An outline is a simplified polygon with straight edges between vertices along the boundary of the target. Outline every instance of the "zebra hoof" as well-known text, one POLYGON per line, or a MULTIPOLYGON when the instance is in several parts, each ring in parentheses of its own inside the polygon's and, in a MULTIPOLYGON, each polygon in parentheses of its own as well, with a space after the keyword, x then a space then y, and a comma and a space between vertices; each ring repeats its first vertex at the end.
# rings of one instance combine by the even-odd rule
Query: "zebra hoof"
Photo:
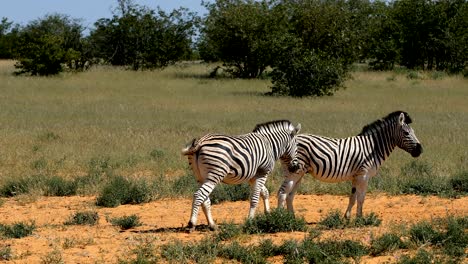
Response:
POLYGON ((195 231, 195 225, 191 222, 189 222, 187 226, 187 228, 186 228, 188 233, 191 233, 195 231))
POLYGON ((214 225, 210 225, 209 228, 210 231, 217 231, 218 229, 218 227, 215 223, 214 225))

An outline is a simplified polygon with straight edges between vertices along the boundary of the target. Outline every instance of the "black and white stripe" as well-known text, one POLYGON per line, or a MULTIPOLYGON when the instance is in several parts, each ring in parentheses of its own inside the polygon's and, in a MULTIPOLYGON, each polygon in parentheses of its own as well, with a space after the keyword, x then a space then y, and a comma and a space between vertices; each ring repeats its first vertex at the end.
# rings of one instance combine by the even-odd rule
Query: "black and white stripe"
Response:
POLYGON ((364 127, 361 133, 357 136, 339 139, 307 134, 301 134, 297 136, 298 152, 298 159, 301 169, 299 173, 290 173, 285 170, 285 180, 278 193, 278 206, 283 207, 286 200, 288 209, 294 213, 293 204, 294 195, 304 174, 308 172, 319 180, 332 183, 347 181, 352 181, 352 190, 347 210, 345 216, 349 219, 352 209, 357 199, 357 216, 362 216, 362 208, 369 179, 377 174, 378 169, 396 147, 403 149, 414 157, 418 157, 422 152, 422 147, 415 135, 413 130, 409 125, 412 121, 407 112, 397 111, 364 127))
POLYGON ((210 228, 214 229, 216 226, 212 218, 210 210, 211 203, 208 197, 218 183, 223 182, 227 184, 239 184, 248 181, 252 188, 249 217, 253 217, 261 194, 264 201, 266 211, 269 211, 268 189, 264 186, 268 175, 273 169, 276 160, 280 159, 292 170, 297 168, 297 160, 295 159, 297 151, 295 136, 300 129, 300 123, 296 128, 288 120, 280 120, 257 125, 251 133, 238 136, 232 136, 217 134, 208 134, 197 140, 193 140, 189 146, 182 150, 182 154, 188 156, 189 163, 200 186, 193 196, 192 213, 188 226, 192 231, 196 224, 200 204, 205 214, 210 228))

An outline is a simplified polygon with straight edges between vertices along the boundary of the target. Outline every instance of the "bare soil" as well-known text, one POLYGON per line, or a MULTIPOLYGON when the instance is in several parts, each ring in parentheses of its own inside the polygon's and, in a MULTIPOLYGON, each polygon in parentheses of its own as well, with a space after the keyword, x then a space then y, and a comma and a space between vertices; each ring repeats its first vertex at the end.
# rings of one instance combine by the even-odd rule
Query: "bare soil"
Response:
MULTIPOLYGON (((65 263, 116 263, 120 259, 130 259, 133 249, 145 241, 153 243, 156 247, 177 240, 186 242, 199 240, 213 233, 202 229, 190 234, 185 232, 184 227, 188 221, 191 208, 191 199, 179 199, 161 200, 139 205, 125 205, 114 208, 100 208, 95 206, 95 197, 48 197, 38 196, 32 198, 28 196, 4 199, 0 209, 0 224, 9 224, 20 222, 34 222, 37 227, 32 236, 19 239, 0 239, 0 250, 6 247, 11 247, 12 258, 5 263, 45 263, 60 255, 65 263), (96 210, 101 218, 96 226, 63 225, 76 211, 96 210), (130 215, 137 214, 144 225, 123 232, 105 219, 130 215)), ((364 206, 364 214, 373 212, 383 221, 379 227, 349 228, 324 232, 321 238, 350 239, 360 241, 366 244, 370 243, 371 236, 377 236, 383 233, 397 230, 416 222, 438 218, 443 218, 449 215, 462 216, 468 215, 468 197, 453 199, 434 197, 424 197, 412 195, 398 196, 390 196, 382 194, 370 194, 366 199, 364 206)), ((297 195, 295 201, 296 214, 304 218, 312 227, 331 210, 337 209, 344 213, 347 205, 348 198, 344 196, 322 195, 297 195)), ((213 215, 217 223, 243 223, 248 211, 248 202, 227 202, 213 206, 213 215)), ((277 244, 288 239, 302 240, 307 234, 302 232, 290 232, 241 238, 246 243, 251 243, 268 238, 277 244)), ((375 258, 368 257, 362 258, 361 263, 374 263, 395 262, 404 252, 396 252, 389 256, 383 256, 375 258)), ((199 217, 199 225, 207 224, 202 212, 199 217)), ((271 208, 276 207, 276 197, 271 197, 271 208)), ((272 258, 271 262, 281 262, 281 257, 272 258)), ((258 213, 262 212, 263 208, 259 207, 258 213)))

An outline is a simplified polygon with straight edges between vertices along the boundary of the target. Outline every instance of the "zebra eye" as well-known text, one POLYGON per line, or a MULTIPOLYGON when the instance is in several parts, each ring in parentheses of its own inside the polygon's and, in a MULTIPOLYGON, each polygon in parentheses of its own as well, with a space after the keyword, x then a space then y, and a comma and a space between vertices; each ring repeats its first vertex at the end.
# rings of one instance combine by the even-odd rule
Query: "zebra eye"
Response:
POLYGON ((410 133, 406 131, 403 131, 403 134, 406 136, 408 136, 410 133))

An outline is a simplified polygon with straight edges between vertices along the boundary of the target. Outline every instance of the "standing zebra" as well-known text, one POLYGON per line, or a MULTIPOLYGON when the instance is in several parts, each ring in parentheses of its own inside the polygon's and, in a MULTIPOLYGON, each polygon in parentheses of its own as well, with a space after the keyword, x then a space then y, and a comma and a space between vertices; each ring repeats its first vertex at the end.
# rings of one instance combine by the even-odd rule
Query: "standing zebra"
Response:
POLYGON ((198 210, 201 205, 211 229, 217 229, 212 217, 210 208, 211 204, 209 196, 217 184, 221 182, 229 184, 240 184, 248 181, 251 187, 249 219, 254 216, 260 194, 264 201, 265 211, 269 212, 269 194, 265 184, 268 174, 273 170, 275 161, 279 159, 291 170, 298 169, 296 157, 297 152, 296 141, 296 135, 300 129, 300 123, 296 128, 288 120, 280 120, 257 125, 251 133, 238 136, 231 136, 216 134, 208 134, 197 140, 193 140, 191 144, 182 150, 182 154, 188 156, 188 160, 199 185, 199 189, 194 193, 191 217, 187 227, 193 231, 197 222, 198 210))
POLYGON ((369 179, 377 174, 378 169, 396 147, 403 149, 414 157, 418 157, 422 152, 422 147, 413 130, 409 125, 412 121, 407 112, 397 111, 364 127, 359 135, 342 139, 338 139, 306 134, 297 135, 298 158, 300 168, 299 173, 289 173, 285 170, 285 179, 278 193, 278 207, 283 207, 286 199, 288 211, 294 212, 293 205, 294 195, 304 174, 308 172, 319 180, 332 183, 347 181, 352 181, 352 189, 345 217, 350 218, 352 208, 357 200, 357 216, 362 217, 362 210, 369 179))

